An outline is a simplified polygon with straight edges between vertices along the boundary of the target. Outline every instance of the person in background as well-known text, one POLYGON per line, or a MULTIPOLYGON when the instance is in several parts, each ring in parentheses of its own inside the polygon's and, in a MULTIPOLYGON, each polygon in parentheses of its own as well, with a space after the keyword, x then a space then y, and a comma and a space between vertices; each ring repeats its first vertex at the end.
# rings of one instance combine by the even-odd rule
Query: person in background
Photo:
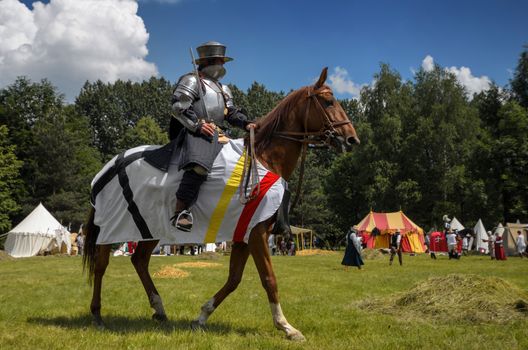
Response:
POLYGON ((468 246, 469 240, 468 235, 464 235, 463 239, 462 240, 462 254, 466 256, 467 256, 468 252, 468 246))
POLYGON ((296 247, 295 243, 293 239, 290 239, 290 242, 288 255, 293 256, 297 255, 296 254, 296 247))
POLYGON ((361 270, 361 265, 365 265, 361 257, 361 247, 358 239, 357 238, 356 232, 353 228, 346 234, 346 247, 344 256, 342 260, 341 264, 345 266, 345 270, 348 270, 349 266, 356 266, 361 270))
POLYGON ((276 247, 275 239, 275 235, 274 234, 270 234, 268 238, 268 244, 269 252, 270 256, 271 256, 275 255, 276 247))
POLYGON ((285 239, 282 239, 280 243, 280 249, 281 255, 286 256, 287 254, 287 243, 285 239))
POLYGON ((447 235, 446 236, 447 243, 448 247, 448 251, 449 259, 458 258, 457 247, 457 235, 451 230, 449 230, 447 235))
POLYGON ((503 242, 503 237, 497 233, 496 232, 495 239, 495 256, 496 260, 507 260, 506 254, 505 253, 503 242))
POLYGON ((487 231, 488 239, 484 239, 481 241, 489 243, 488 244, 488 251, 492 260, 496 259, 495 258, 495 246, 494 241, 495 243, 495 237, 492 233, 491 231, 487 231))
POLYGON ((401 241, 401 234, 399 230, 397 229, 395 233, 391 236, 390 241, 390 258, 389 265, 392 265, 394 257, 397 253, 400 266, 404 263, 402 262, 401 241))
POLYGON ((426 233, 424 239, 424 243, 426 247, 426 249, 425 253, 429 253, 430 251, 430 233, 426 233))
POLYGON ((523 256, 525 253, 526 247, 526 243, 525 238, 521 231, 517 231, 518 236, 516 241, 517 249, 518 254, 520 258, 523 258, 523 256))
POLYGON ((78 249, 78 253, 79 255, 83 255, 84 239, 84 238, 81 232, 77 235, 76 242, 78 249))

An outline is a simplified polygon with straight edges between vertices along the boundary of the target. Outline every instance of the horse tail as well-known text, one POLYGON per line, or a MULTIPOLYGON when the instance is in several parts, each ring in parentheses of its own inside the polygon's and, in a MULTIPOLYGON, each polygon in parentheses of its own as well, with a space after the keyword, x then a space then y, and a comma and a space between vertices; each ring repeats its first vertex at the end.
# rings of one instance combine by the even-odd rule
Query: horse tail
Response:
POLYGON ((88 269, 88 283, 91 285, 93 281, 94 274, 96 261, 96 244, 99 233, 99 227, 94 224, 95 209, 92 207, 90 210, 87 222, 83 229, 86 234, 83 252, 83 273, 88 269))

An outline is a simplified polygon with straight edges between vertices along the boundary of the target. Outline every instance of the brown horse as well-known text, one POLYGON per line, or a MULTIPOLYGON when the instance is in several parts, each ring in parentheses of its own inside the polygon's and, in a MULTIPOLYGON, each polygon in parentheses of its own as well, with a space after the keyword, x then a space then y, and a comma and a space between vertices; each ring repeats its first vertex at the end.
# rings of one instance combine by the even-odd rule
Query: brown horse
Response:
MULTIPOLYGON (((338 151, 350 150, 353 144, 360 144, 352 124, 341 106, 333 96, 331 88, 324 84, 328 73, 325 67, 315 85, 302 88, 291 93, 266 116, 258 121, 255 145, 257 159, 270 171, 288 180, 292 174, 303 149, 309 144, 326 144, 334 146, 338 151)), ((276 217, 273 217, 256 225, 250 233, 248 243, 238 242, 233 244, 230 257, 229 276, 224 286, 208 301, 201 308, 201 313, 192 324, 193 329, 204 327, 208 318, 227 296, 235 290, 240 283, 246 263, 250 254, 253 258, 263 286, 267 294, 275 327, 285 332, 288 339, 297 340, 305 340, 303 334, 288 323, 280 306, 276 279, 273 270, 266 240, 276 217)), ((104 327, 100 312, 102 279, 109 262, 110 245, 97 245, 98 227, 94 225, 94 209, 85 228, 87 232, 83 261, 85 267, 88 267, 90 280, 93 278, 94 289, 90 308, 96 327, 104 327)), ((155 287, 148 270, 150 256, 158 241, 140 241, 131 259, 144 287, 151 306, 155 311, 152 318, 164 322, 167 318, 160 295, 155 287)))

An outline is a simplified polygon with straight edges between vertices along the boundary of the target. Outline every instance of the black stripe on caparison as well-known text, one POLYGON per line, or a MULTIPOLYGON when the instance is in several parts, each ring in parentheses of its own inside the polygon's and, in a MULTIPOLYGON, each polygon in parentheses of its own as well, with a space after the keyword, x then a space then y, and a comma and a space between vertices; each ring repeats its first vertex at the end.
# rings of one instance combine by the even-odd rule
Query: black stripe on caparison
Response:
POLYGON ((131 214, 134 221, 143 239, 152 239, 153 237, 150 231, 146 222, 140 213, 139 209, 134 201, 132 189, 130 187, 129 180, 128 176, 126 172, 126 166, 119 166, 123 162, 120 158, 121 156, 124 160, 123 153, 118 156, 116 161, 116 165, 118 169, 118 179, 123 191, 123 195, 128 204, 128 210, 131 214))
POLYGON ((153 237, 133 198, 133 193, 129 183, 129 179, 126 171, 126 167, 136 160, 144 157, 145 150, 141 152, 134 153, 125 157, 123 153, 119 154, 113 166, 108 169, 98 180, 94 185, 92 189, 91 198, 92 205, 95 205, 97 196, 110 181, 117 175, 121 188, 122 186, 123 195, 128 205, 127 209, 131 214, 134 221, 143 239, 152 239, 153 237))
POLYGON ((117 174, 120 168, 121 167, 125 168, 131 163, 139 159, 144 157, 145 150, 140 152, 134 153, 125 157, 124 152, 119 155, 115 162, 113 166, 108 169, 97 181, 94 185, 91 192, 91 201, 92 205, 95 205, 97 196, 100 192, 117 174))

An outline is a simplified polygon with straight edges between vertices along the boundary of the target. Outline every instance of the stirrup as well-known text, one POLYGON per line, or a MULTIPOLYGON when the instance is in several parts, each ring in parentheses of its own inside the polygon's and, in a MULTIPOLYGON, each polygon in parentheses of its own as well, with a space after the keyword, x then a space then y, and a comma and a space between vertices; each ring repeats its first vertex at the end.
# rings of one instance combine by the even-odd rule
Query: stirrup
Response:
POLYGON ((174 213, 176 214, 170 218, 171 224, 177 229, 186 232, 190 232, 192 228, 193 224, 193 216, 191 212, 187 210, 182 211, 178 213, 174 213), (181 223, 180 220, 184 220, 184 219, 188 221, 188 223, 181 223))

